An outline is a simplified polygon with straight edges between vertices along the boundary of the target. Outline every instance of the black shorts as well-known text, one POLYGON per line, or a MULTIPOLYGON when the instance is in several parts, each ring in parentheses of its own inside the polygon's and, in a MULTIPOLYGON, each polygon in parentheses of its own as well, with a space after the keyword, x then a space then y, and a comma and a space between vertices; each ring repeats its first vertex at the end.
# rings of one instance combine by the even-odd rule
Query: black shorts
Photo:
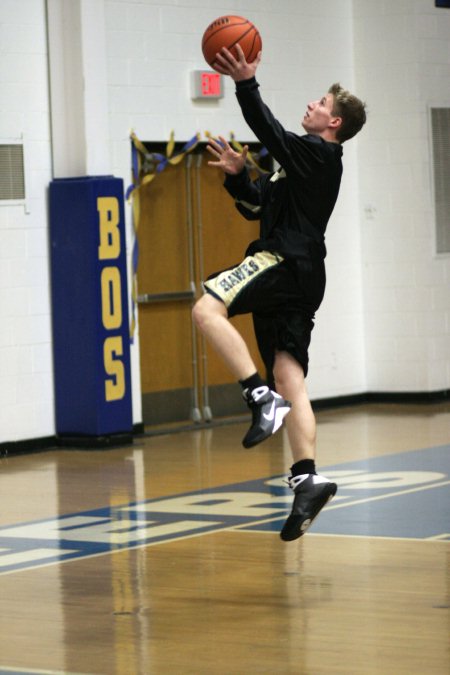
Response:
POLYGON ((262 251, 246 257, 244 261, 237 265, 210 276, 204 284, 205 290, 223 302, 227 308, 229 317, 241 314, 252 313, 257 343, 270 380, 273 385, 273 368, 276 351, 287 351, 300 363, 306 377, 308 370, 308 349, 314 324, 314 315, 323 298, 325 287, 325 271, 323 259, 283 259, 279 254, 262 251))

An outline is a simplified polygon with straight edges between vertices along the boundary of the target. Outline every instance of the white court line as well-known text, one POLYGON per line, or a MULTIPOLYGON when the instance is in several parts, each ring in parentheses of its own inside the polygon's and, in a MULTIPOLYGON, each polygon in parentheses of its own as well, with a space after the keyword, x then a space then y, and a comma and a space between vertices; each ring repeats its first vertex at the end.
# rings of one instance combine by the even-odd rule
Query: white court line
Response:
POLYGON ((383 495, 379 495, 349 502, 328 506, 328 510, 334 509, 366 503, 383 499, 393 497, 409 494, 425 490, 441 487, 446 485, 450 485, 450 480, 445 481, 441 481, 440 483, 436 483, 428 485, 424 485, 414 488, 407 489, 389 493, 383 495))
MULTIPOLYGON (((344 508, 379 500, 403 495, 443 486, 450 485, 450 479, 439 483, 407 489, 399 491, 352 501, 347 501, 343 503, 328 506, 324 507, 327 511, 340 508, 344 508)), ((281 513, 280 515, 251 523, 243 524, 234 526, 235 530, 245 529, 244 528, 276 521, 283 517, 281 513)), ((351 535, 341 535, 344 536, 353 536, 351 535)), ((353 535, 357 537, 361 535, 353 535)), ((425 538, 429 540, 433 538, 425 538)), ((339 536, 337 535, 329 535, 332 536, 339 536)), ((423 541, 423 538, 418 539, 423 541)))
POLYGON ((3 673, 8 673, 15 672, 32 675, 90 675, 87 673, 78 673, 65 671, 61 671, 36 669, 31 669, 27 667, 23 668, 13 667, 0 664, 0 675, 3 673))
MULTIPOLYGON (((376 540, 399 541, 429 542, 434 539, 433 537, 429 538, 415 537, 400 537, 386 536, 368 535, 346 534, 318 533, 313 532, 309 532, 309 536, 320 537, 325 537, 352 538, 376 540)), ((442 540, 436 539, 435 541, 438 543, 449 543, 442 540)))
MULTIPOLYGON (((441 539, 437 537, 424 538, 400 536, 398 537, 378 535, 354 534, 325 533, 315 532, 309 529, 300 539, 315 537, 314 538, 344 538, 356 539, 381 540, 401 542, 402 541, 409 542, 409 541, 430 543, 449 544, 448 540, 441 539)), ((265 534, 273 536, 274 532, 269 530, 263 531, 244 530, 241 526, 238 527, 233 531, 245 534, 256 534, 263 535, 265 534)))

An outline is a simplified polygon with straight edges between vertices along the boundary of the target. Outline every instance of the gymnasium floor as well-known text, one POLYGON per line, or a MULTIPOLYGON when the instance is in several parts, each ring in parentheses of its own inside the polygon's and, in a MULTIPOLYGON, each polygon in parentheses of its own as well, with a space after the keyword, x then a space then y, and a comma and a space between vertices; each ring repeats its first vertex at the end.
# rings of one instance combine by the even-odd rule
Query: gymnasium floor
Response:
POLYGON ((239 444, 249 423, 243 422, 178 433, 138 437, 130 447, 107 450, 59 450, 0 458, 0 673, 38 673, 178 675, 323 674, 446 675, 450 669, 450 403, 418 406, 361 406, 318 413, 318 464, 321 472, 339 482, 338 494, 301 540, 286 545, 277 536, 292 499, 282 480, 291 462, 283 432, 249 451, 239 444))

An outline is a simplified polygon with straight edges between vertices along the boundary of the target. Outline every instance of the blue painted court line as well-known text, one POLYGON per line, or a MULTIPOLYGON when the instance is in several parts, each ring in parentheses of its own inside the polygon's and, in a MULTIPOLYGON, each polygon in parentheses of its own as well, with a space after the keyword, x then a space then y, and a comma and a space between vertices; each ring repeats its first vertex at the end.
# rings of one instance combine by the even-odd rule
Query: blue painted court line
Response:
MULTIPOLYGON (((236 529, 263 532, 279 531, 291 507, 292 495, 280 475, 177 495, 69 514, 49 519, 0 527, 0 574, 9 573, 127 549, 153 545, 222 530, 236 529)), ((362 536, 398 537, 447 540, 450 529, 450 445, 446 445, 336 465, 323 470, 324 474, 338 482, 338 494, 313 524, 311 531, 326 534, 362 536)))

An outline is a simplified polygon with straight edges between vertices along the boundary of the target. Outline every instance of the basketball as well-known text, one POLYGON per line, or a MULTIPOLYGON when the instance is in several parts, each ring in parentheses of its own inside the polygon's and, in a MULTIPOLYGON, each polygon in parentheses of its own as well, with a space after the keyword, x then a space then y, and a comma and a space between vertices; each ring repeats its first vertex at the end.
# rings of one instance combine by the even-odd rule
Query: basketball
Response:
POLYGON ((208 26, 203 35, 202 42, 202 49, 205 60, 213 69, 216 59, 216 54, 224 47, 230 50, 237 59, 238 54, 234 46, 239 43, 244 53, 247 62, 250 63, 254 61, 262 46, 262 41, 258 29, 248 20, 239 16, 223 16, 216 19, 208 26))

